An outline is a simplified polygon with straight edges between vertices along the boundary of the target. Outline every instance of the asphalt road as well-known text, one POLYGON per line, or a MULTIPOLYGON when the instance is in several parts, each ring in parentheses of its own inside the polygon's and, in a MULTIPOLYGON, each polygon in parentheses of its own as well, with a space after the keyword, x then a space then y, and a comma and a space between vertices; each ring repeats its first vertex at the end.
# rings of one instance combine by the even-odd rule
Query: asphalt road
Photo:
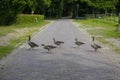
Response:
POLYGON ((29 47, 26 43, 21 46, 17 49, 10 55, 1 61, 2 62, 0 63, 5 65, 3 70, 0 71, 0 80, 120 80, 120 69, 103 56, 101 50, 98 50, 98 52, 94 52, 93 48, 91 48, 91 38, 90 38, 81 31, 83 30, 79 30, 70 20, 58 20, 50 24, 43 29, 39 32, 32 36, 32 41, 33 41, 40 45, 44 43, 45 44, 54 45, 53 41, 53 37, 57 39, 55 40, 61 40, 65 42, 62 46, 53 50, 52 51, 49 55, 47 52, 47 51, 40 46, 40 47, 33 49, 29 49, 29 47), (81 47, 77 47, 74 42, 75 42, 74 38, 77 38, 86 44, 79 46, 81 47))

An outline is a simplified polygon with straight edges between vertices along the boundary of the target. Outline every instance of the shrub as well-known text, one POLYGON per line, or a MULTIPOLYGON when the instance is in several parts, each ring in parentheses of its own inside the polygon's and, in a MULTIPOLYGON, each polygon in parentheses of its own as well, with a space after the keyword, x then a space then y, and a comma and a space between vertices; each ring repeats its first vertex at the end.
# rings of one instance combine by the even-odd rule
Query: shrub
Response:
POLYGON ((17 16, 16 24, 19 24, 23 23, 21 24, 29 23, 33 23, 36 22, 34 23, 39 22, 44 20, 44 16, 42 15, 31 15, 25 14, 21 14, 17 16))

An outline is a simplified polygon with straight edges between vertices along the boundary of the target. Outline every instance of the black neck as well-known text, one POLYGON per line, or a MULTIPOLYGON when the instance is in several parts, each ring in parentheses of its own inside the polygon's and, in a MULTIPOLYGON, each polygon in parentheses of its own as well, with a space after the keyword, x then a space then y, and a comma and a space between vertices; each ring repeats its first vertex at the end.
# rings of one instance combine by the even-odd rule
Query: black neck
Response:
POLYGON ((29 37, 28 35, 29 39, 28 38, 29 42, 31 39, 30 35, 29 37))
POLYGON ((94 42, 94 37, 92 37, 92 41, 94 42))

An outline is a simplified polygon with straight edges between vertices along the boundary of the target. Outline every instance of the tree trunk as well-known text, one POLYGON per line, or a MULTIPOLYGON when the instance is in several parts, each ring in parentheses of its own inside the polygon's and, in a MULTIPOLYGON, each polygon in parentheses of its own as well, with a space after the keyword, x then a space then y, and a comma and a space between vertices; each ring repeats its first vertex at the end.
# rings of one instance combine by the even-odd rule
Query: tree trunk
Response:
POLYGON ((118 24, 117 31, 119 31, 120 29, 120 14, 119 12, 119 17, 118 24))
POLYGON ((93 7, 92 12, 92 18, 95 18, 95 9, 93 7))
POLYGON ((107 9, 105 9, 105 16, 107 16, 107 9))

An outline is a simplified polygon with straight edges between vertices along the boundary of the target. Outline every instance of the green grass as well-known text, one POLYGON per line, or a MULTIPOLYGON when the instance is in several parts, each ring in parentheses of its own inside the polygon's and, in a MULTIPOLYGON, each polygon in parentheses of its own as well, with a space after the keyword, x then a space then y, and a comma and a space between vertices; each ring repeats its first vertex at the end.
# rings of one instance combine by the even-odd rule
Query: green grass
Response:
MULTIPOLYGON (((84 20, 76 20, 76 22, 79 22, 83 24, 83 25, 89 25, 89 28, 90 27, 94 28, 92 27, 97 27, 110 28, 116 28, 117 24, 117 23, 110 22, 106 22, 102 20, 98 19, 88 19, 84 20)), ((84 26, 84 27, 85 27, 86 26, 84 26)), ((87 26, 87 27, 88 27, 88 26, 87 26)))
POLYGON ((9 46, 11 45, 7 46, 0 46, 0 59, 7 55, 8 54, 14 49, 13 46, 9 46))
POLYGON ((7 26, 3 27, 5 26, 0 26, 0 36, 4 36, 9 33, 15 31, 8 26, 7 26))
POLYGON ((26 28, 31 29, 27 32, 26 32, 21 36, 15 39, 13 39, 11 40, 9 45, 4 46, 0 46, 0 59, 4 57, 10 53, 12 53, 10 52, 21 44, 19 43, 21 43, 25 42, 28 38, 27 35, 31 35, 35 32, 39 30, 42 26, 48 23, 48 21, 44 21, 43 16, 41 15, 22 15, 18 16, 18 19, 16 23, 12 25, 8 26, 0 26, 0 30, 1 28, 0 33, 0 37, 3 36, 8 35, 10 33, 14 33, 17 28, 17 30, 21 29, 19 30, 26 28), (39 18, 38 19, 38 22, 34 21, 35 17, 39 18), (23 22, 22 20, 23 18, 23 22))
POLYGON ((92 29, 88 30, 91 34, 101 35, 105 37, 110 37, 119 38, 120 36, 120 31, 116 32, 116 29, 118 24, 117 23, 107 22, 97 19, 89 19, 85 20, 76 20, 76 22, 78 22, 84 25, 81 27, 86 28, 90 28, 92 29), (97 28, 98 28, 98 29, 97 30, 97 28))
POLYGON ((118 16, 106 16, 101 19, 108 22, 118 22, 119 19, 118 16))
POLYGON ((120 39, 120 31, 117 32, 116 30, 118 25, 118 23, 112 21, 112 22, 108 20, 109 21, 103 21, 105 20, 107 20, 109 18, 108 16, 107 19, 106 18, 105 16, 104 19, 104 20, 102 19, 93 19, 79 20, 74 20, 77 22, 82 24, 82 26, 81 27, 86 29, 88 32, 89 33, 92 35, 97 36, 97 38, 95 38, 104 44, 108 44, 106 45, 112 46, 113 50, 119 53, 120 51, 120 49, 119 49, 115 46, 109 42, 104 39, 109 38, 120 39))

